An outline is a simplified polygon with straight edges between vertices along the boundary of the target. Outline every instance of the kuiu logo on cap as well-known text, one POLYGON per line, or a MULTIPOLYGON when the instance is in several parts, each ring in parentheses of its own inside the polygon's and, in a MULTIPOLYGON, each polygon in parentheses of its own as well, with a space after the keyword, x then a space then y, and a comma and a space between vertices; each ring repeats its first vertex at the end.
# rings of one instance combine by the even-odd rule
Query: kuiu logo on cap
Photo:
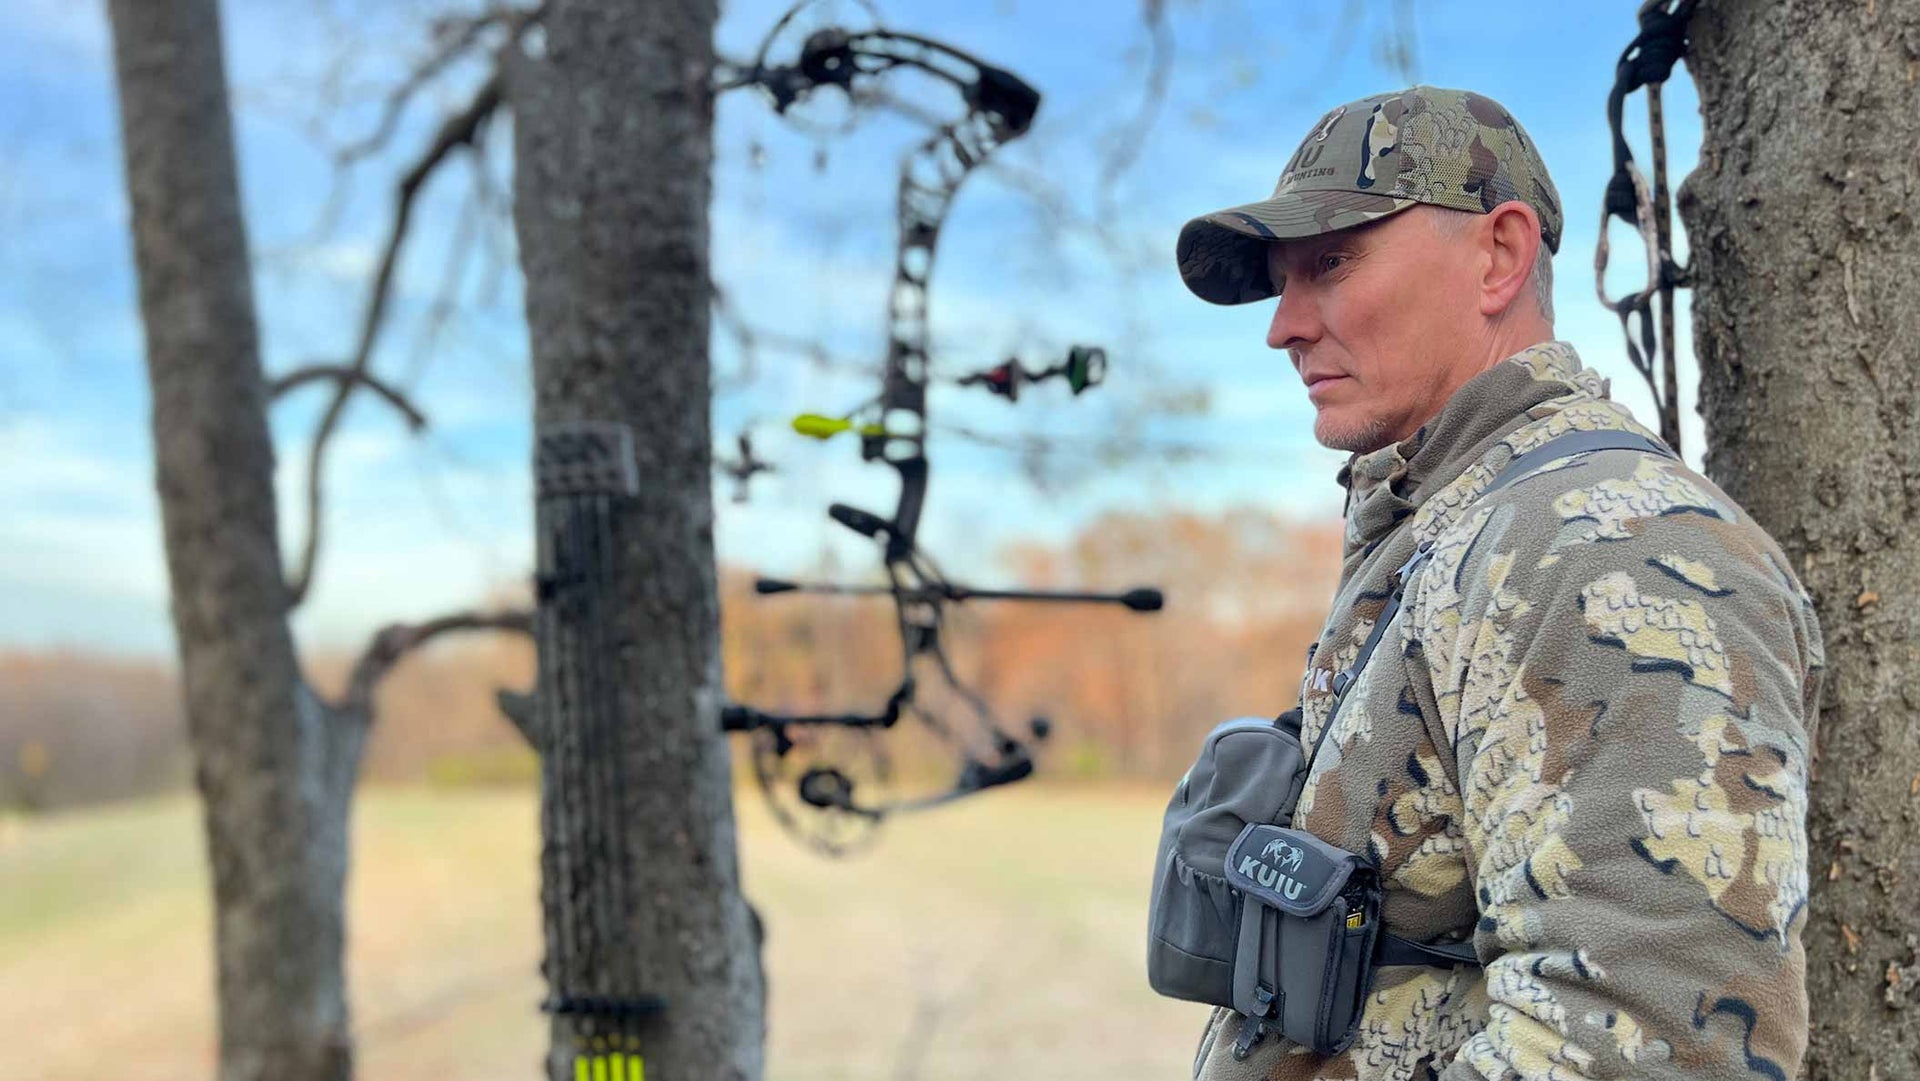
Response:
POLYGON ((1313 135, 1313 140, 1317 142, 1324 142, 1329 136, 1335 124, 1346 112, 1346 106, 1342 105, 1335 108, 1325 119, 1322 124, 1313 135))
POLYGON ((1305 172, 1319 160, 1326 148, 1321 145, 1329 136, 1335 124, 1346 113, 1346 105, 1338 107, 1326 116, 1319 126, 1297 149, 1295 154, 1283 169, 1279 182, 1282 187, 1290 182, 1332 174, 1335 170, 1329 168, 1305 172))

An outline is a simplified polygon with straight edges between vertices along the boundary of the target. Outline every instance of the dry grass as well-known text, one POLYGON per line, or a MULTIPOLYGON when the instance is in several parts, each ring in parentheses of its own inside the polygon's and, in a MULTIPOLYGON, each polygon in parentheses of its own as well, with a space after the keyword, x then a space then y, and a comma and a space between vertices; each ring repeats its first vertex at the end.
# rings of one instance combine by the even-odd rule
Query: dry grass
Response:
MULTIPOLYGON (((1203 1010, 1152 996, 1142 974, 1145 891, 1162 796, 1153 790, 1028 788, 1000 792, 893 825, 874 851, 850 861, 827 862, 789 843, 751 800, 742 799, 747 889, 767 922, 771 997, 768 1077, 777 1081, 1170 1078, 1187 1068, 1203 1010)), ((191 801, 178 799, 42 819, 0 822, 0 1031, 7 1034, 6 1075, 52 1081, 201 1079, 213 1076, 209 919, 197 815, 191 801)), ((372 789, 360 801, 351 899, 351 974, 363 1080, 537 1078, 541 1050, 535 804, 530 793, 372 789)))

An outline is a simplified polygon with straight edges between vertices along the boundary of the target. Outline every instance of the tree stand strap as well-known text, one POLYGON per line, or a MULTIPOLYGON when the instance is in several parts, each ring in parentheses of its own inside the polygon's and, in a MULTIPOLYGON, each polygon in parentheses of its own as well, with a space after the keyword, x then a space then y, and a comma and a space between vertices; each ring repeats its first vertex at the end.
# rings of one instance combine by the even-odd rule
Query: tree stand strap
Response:
POLYGON ((1638 12, 1639 32, 1622 53, 1607 103, 1614 171, 1606 186, 1595 258, 1596 290, 1601 303, 1619 317, 1631 362, 1648 382, 1659 412, 1661 437, 1677 451, 1680 445, 1674 317, 1674 289, 1688 284, 1688 275, 1673 259, 1671 199, 1667 178, 1662 87, 1676 63, 1688 54, 1688 28, 1698 0, 1645 0, 1638 12), (1607 296, 1606 277, 1609 255, 1608 223, 1615 215, 1638 230, 1647 254, 1647 280, 1644 288, 1616 299, 1607 296), (1649 136, 1652 152, 1652 183, 1635 162, 1624 132, 1624 99, 1641 88, 1647 92, 1649 136), (1654 297, 1660 301, 1656 320, 1654 297))

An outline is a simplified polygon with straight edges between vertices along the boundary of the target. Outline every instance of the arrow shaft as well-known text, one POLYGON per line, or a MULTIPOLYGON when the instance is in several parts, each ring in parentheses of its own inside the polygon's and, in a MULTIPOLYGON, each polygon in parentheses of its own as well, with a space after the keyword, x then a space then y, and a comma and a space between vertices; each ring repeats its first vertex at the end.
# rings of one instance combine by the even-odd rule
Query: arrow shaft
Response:
POLYGON ((873 596, 897 597, 906 602, 993 600, 1062 603, 1098 603, 1127 604, 1130 598, 1128 594, 1081 591, 1056 591, 1005 589, 978 589, 960 584, 942 583, 897 590, 887 585, 850 585, 834 583, 798 583, 781 581, 781 589, 768 592, 822 595, 873 596))

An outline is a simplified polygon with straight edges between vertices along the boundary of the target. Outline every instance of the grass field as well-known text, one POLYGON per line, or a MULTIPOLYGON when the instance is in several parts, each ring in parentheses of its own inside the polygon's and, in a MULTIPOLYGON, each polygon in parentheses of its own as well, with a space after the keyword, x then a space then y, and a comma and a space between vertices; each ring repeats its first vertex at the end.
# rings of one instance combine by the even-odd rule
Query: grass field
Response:
MULTIPOLYGON (((1146 887, 1163 795, 1154 791, 1023 786, 891 824, 876 848, 849 861, 825 861, 787 840, 744 792, 741 804, 747 892, 767 921, 770 991, 769 1078, 778 1081, 1021 1079, 1162 1079, 1184 1077, 1205 1010, 1157 998, 1146 988, 1142 963, 1146 887)), ((181 798, 47 818, 0 821, 0 1075, 44 1081, 182 1081, 212 1077, 214 1039, 206 872, 195 805, 181 798)), ((358 803, 350 914, 350 974, 362 1081, 537 1078, 541 1052, 536 806, 531 792, 369 789, 358 803)))

